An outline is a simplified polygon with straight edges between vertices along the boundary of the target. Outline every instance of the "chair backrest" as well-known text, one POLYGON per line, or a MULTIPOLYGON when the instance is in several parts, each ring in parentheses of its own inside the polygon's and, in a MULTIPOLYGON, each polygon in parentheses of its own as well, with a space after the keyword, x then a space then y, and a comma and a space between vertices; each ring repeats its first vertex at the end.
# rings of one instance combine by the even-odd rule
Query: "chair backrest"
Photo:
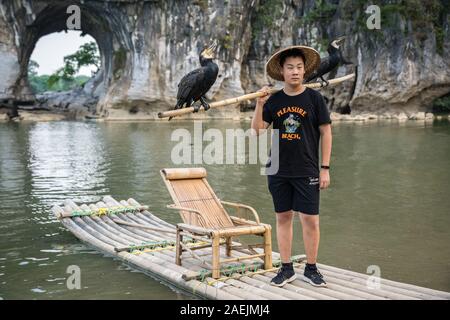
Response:
POLYGON ((199 219, 197 214, 187 211, 180 210, 181 217, 184 223, 192 225, 200 226, 205 228, 218 229, 234 226, 233 222, 208 183, 206 179, 206 169, 202 168, 167 168, 160 171, 162 177, 176 206, 184 207, 200 211, 206 221, 199 219))

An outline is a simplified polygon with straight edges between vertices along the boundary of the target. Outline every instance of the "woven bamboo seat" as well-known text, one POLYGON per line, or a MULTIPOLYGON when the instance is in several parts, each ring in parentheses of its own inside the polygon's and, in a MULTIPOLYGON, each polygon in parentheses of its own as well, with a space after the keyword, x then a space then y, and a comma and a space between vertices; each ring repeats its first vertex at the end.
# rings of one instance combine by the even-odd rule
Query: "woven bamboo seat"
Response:
MULTIPOLYGON (((166 206, 179 211, 183 222, 177 225, 176 264, 181 265, 181 256, 183 251, 189 251, 195 258, 199 258, 193 251, 195 247, 187 247, 183 242, 183 236, 208 236, 212 250, 212 264, 204 261, 212 270, 212 278, 220 278, 220 264, 248 259, 260 258, 264 260, 264 269, 272 268, 271 225, 261 223, 256 210, 249 206, 237 203, 221 201, 216 195, 206 179, 207 173, 205 168, 167 168, 160 171, 174 204, 166 206), (263 237, 263 244, 241 246, 232 246, 232 238, 242 235, 255 235, 263 237), (220 244, 226 244, 226 255, 231 257, 231 250, 245 252, 248 256, 220 260, 220 244), (235 208, 237 216, 230 216, 224 206, 235 208), (263 248, 265 253, 259 253, 253 249, 257 247, 263 248), (251 216, 253 220, 248 219, 247 216, 251 216)), ((201 245, 198 249, 205 247, 201 245)))

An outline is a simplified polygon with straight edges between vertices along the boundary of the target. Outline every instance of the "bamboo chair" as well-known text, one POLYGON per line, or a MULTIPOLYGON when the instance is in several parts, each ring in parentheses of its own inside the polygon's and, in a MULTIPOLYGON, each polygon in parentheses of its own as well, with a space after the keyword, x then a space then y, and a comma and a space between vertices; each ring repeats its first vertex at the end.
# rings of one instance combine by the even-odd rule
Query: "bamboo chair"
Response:
POLYGON ((187 251, 212 269, 212 277, 216 279, 220 277, 220 264, 248 259, 261 258, 264 262, 264 269, 272 269, 271 225, 260 223, 259 215, 252 207, 238 203, 220 201, 206 179, 207 171, 203 168, 167 168, 159 171, 175 204, 166 206, 179 211, 183 222, 177 224, 176 249, 176 264, 181 266, 181 256, 183 251, 187 251), (262 236, 263 244, 233 246, 232 238, 244 235, 253 235, 262 236), (212 264, 201 259, 193 250, 203 248, 212 247, 212 264), (183 236, 200 239, 207 239, 208 245, 189 247, 183 243, 183 236), (226 247, 226 255, 231 258, 231 251, 235 250, 246 253, 248 255, 220 260, 220 247, 223 243, 226 247), (253 217, 253 220, 236 216, 230 216, 223 206, 233 207, 238 215, 246 214, 253 217), (265 253, 259 253, 253 248, 263 248, 265 253))

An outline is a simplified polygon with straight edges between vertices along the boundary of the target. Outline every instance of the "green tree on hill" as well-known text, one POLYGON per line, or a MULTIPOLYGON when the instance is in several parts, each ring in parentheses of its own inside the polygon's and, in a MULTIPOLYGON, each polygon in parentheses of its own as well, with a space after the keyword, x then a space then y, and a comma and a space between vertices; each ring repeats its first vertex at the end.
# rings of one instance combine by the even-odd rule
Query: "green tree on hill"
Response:
POLYGON ((34 93, 41 93, 47 91, 66 91, 82 85, 90 79, 90 77, 82 75, 76 76, 76 75, 82 67, 89 66, 94 66, 98 69, 94 72, 97 72, 100 66, 100 58, 97 45, 94 41, 84 44, 74 53, 64 57, 64 66, 59 69, 51 75, 38 75, 37 70, 40 66, 36 61, 30 60, 28 67, 28 77, 29 83, 32 88, 34 93))

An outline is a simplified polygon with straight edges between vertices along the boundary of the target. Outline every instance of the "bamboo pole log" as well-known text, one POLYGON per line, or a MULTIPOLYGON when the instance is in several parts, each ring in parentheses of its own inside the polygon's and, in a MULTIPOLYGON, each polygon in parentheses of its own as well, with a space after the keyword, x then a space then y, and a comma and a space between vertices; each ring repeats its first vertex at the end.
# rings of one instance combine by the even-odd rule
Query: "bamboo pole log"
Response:
POLYGON ((351 294, 355 296, 362 297, 365 299, 388 299, 392 300, 396 299, 401 300, 405 300, 418 299, 412 297, 408 295, 399 294, 395 292, 388 291, 380 289, 376 289, 372 290, 365 286, 352 280, 343 280, 338 278, 338 275, 331 277, 328 274, 327 279, 328 286, 340 292, 343 292, 351 294))
POLYGON ((116 223, 107 220, 102 217, 92 217, 93 220, 101 226, 108 230, 110 232, 115 233, 121 236, 122 238, 130 243, 139 243, 148 241, 148 240, 135 234, 128 232, 128 230, 121 228, 116 223))
MULTIPOLYGON (((251 270, 264 268, 264 263, 258 261, 256 262, 249 262, 247 261, 243 264, 246 264, 244 271, 249 271, 251 270)), ((187 281, 191 280, 192 279, 197 279, 202 275, 198 272, 194 272, 190 271, 184 274, 183 274, 182 278, 187 281)), ((299 264, 306 260, 306 255, 299 255, 291 257, 291 261, 297 264, 299 264)), ((244 257, 248 255, 249 254, 245 253, 241 255, 238 256, 243 257, 244 257)), ((210 276, 212 274, 210 273, 206 273, 206 276, 210 276)), ((226 253, 225 251, 225 255, 226 257, 226 253)), ((227 267, 226 265, 225 270, 227 267)))
MULTIPOLYGON (((419 293, 431 296, 435 298, 440 298, 450 300, 450 293, 442 291, 432 289, 404 283, 398 282, 391 280, 380 278, 380 283, 383 287, 387 287, 389 290, 397 288, 407 290, 412 292, 419 293)), ((345 275, 361 278, 366 282, 369 277, 369 275, 364 274, 348 270, 342 269, 336 267, 320 264, 317 265, 324 270, 328 270, 336 272, 345 275)))
MULTIPOLYGON (((100 234, 116 242, 114 249, 116 250, 117 247, 121 247, 125 246, 129 243, 123 235, 117 232, 112 232, 106 228, 102 228, 99 224, 94 221, 92 221, 86 220, 85 223, 95 230, 100 234)), ((89 206, 93 206, 92 204, 89 206)), ((132 240, 130 241, 134 241, 136 240, 132 240)))
MULTIPOLYGON (((445 294, 445 292, 436 291, 432 289, 425 288, 393 281, 381 278, 380 281, 381 287, 386 291, 379 294, 376 294, 374 289, 367 288, 367 292, 382 297, 386 297, 386 295, 392 294, 391 299, 402 299, 398 294, 403 295, 403 299, 410 297, 410 299, 416 298, 425 299, 434 299, 441 294, 445 294), (425 291, 429 292, 428 297, 425 291), (405 289, 406 291, 400 290, 405 289)), ((338 279, 343 279, 347 280, 346 286, 354 287, 356 283, 360 283, 365 287, 370 276, 368 275, 334 267, 317 263, 320 270, 324 275, 329 275, 328 271, 335 272, 331 274, 338 279), (357 280, 358 278, 362 279, 361 281, 357 280)), ((450 293, 447 298, 440 296, 444 299, 450 299, 450 293)), ((279 256, 279 253, 274 253, 274 256, 279 256)))
MULTIPOLYGON (((262 289, 249 284, 243 281, 240 281, 230 278, 222 282, 229 284, 230 284, 242 290, 248 291, 266 298, 268 299, 275 300, 289 300, 285 296, 265 290, 262 289)), ((211 279, 210 281, 215 281, 215 279, 211 279)))
MULTIPOLYGON (((228 278, 221 278, 213 280, 210 276, 210 273, 206 273, 204 276, 208 279, 208 283, 211 285, 220 285, 227 282, 229 279, 233 279, 237 281, 241 281, 245 283, 250 286, 252 286, 256 289, 261 289, 277 294, 281 295, 285 298, 290 299, 302 299, 307 300, 314 299, 314 297, 304 296, 300 291, 294 292, 285 292, 283 289, 271 286, 270 287, 269 281, 264 282, 264 281, 252 279, 256 276, 252 274, 246 275, 242 275, 238 273, 233 274, 228 278), (276 292, 272 292, 272 288, 277 288, 278 290, 275 289, 276 292)), ((193 269, 193 266, 189 266, 189 269, 193 269)))
MULTIPOLYGON (((381 286, 387 293, 391 292, 400 294, 417 298, 424 299, 435 299, 439 298, 444 299, 450 299, 450 294, 448 293, 431 289, 385 279, 381 278, 380 283, 381 286), (403 292, 401 289, 407 290, 403 292)), ((326 275, 328 271, 334 272, 333 275, 339 279, 344 279, 351 283, 358 282, 358 278, 362 279, 363 282, 360 281, 365 287, 366 283, 370 276, 365 274, 343 269, 318 263, 317 265, 322 273, 326 275)), ((279 253, 274 253, 274 256, 279 256, 279 253)), ((374 290, 368 289, 368 291, 373 293, 374 290)), ((393 296, 391 299, 395 299, 393 296)), ((397 299, 400 297, 396 297, 397 299)))
MULTIPOLYGON (((237 97, 214 102, 210 104, 210 108, 216 108, 230 105, 239 103, 245 101, 255 99, 266 94, 262 92, 255 92, 253 93, 247 94, 237 97)), ((194 111, 194 107, 180 109, 167 111, 158 113, 158 118, 163 118, 179 116, 191 113, 194 111)), ((351 79, 355 77, 354 73, 338 78, 329 80, 329 84, 332 85, 338 84, 344 81, 351 79)), ((312 88, 319 88, 323 87, 322 83, 317 82, 313 83, 304 84, 305 87, 312 88)), ((272 94, 280 90, 280 88, 274 88, 269 90, 271 94, 272 94)), ((204 111, 203 107, 198 110, 200 111, 204 111)))
MULTIPOLYGON (((363 298, 370 299, 380 299, 380 297, 375 296, 367 294, 361 293, 359 295, 344 295, 342 294, 338 295, 338 298, 341 299, 357 299, 361 298, 361 294, 363 295, 363 298)), ((326 290, 328 289, 326 288, 320 288, 321 291, 326 290)), ((321 297, 315 297, 316 298, 324 298, 323 296, 321 297)), ((310 286, 310 285, 305 283, 306 286, 310 286)), ((301 288, 302 291, 306 289, 301 288)), ((304 283, 302 282, 298 281, 300 282, 298 283, 304 283)), ((269 283, 269 279, 267 279, 268 281, 269 283)), ((356 292, 352 292, 353 294, 356 292)), ((299 288, 295 289, 298 290, 298 289, 299 288)), ((338 291, 337 293, 339 294, 338 291)), ((256 274, 255 276, 257 276, 256 274)), ((313 297, 314 299, 314 295, 313 297)))
MULTIPOLYGON (((183 233, 183 232, 180 234, 186 237, 189 237, 196 240, 203 242, 210 242, 211 244, 211 240, 200 237, 195 236, 187 233, 183 233)), ((197 248, 200 248, 210 246, 210 244, 206 245, 203 245, 199 246, 195 245, 194 247, 190 247, 191 250, 197 250, 197 248)), ((135 215, 135 219, 138 223, 142 223, 138 217, 136 216, 135 215)), ((175 239, 173 238, 171 238, 170 241, 175 241, 175 239)), ((122 204, 122 201, 121 202, 122 204)))
POLYGON ((112 219, 115 223, 124 225, 136 228, 140 228, 142 229, 155 231, 167 233, 174 234, 177 232, 173 230, 164 229, 153 227, 146 225, 139 224, 127 222, 119 219, 112 219))
MULTIPOLYGON (((380 284, 382 287, 394 290, 398 289, 407 291, 415 293, 428 295, 431 297, 436 297, 438 296, 445 299, 450 299, 450 293, 445 292, 427 288, 421 287, 414 285, 398 282, 382 278, 380 278, 380 284)), ((342 278, 359 279, 366 283, 370 276, 366 274, 330 266, 321 264, 317 265, 325 272, 329 272, 339 274, 342 278)))
MULTIPOLYGON (((282 290, 297 292, 318 300, 326 297, 317 296, 317 289, 324 295, 342 299, 350 298, 377 299, 386 299, 388 294, 390 299, 411 298, 429 299, 436 298, 436 295, 444 295, 443 300, 448 293, 396 282, 389 280, 381 279, 382 290, 370 290, 365 285, 369 276, 346 270, 319 264, 321 270, 329 284, 329 288, 312 288, 308 290, 310 285, 298 280, 286 285, 282 290), (420 289, 424 289, 428 293, 423 293, 420 289), (385 280, 389 284, 384 286, 385 280), (402 287, 399 291, 398 284, 402 287), (402 285, 406 286, 406 290, 402 285)), ((180 266, 177 270, 178 283, 173 284, 193 291, 192 293, 215 299, 220 297, 224 294, 229 294, 240 299, 246 295, 232 286, 224 286, 219 289, 195 280, 183 281, 180 276, 188 270, 199 270, 198 260, 184 259, 187 269, 180 266), (193 283, 197 284, 194 288, 193 283)), ((102 221, 108 217, 91 217, 59 220, 79 238, 72 228, 77 228, 81 229, 80 233, 87 232, 96 236, 105 236, 111 241, 109 234, 114 233, 110 226, 121 227, 110 221, 113 225, 108 225, 102 221), (93 224, 99 223, 99 226, 93 226, 93 224), (80 227, 76 224, 81 221, 80 227), (71 223, 76 225, 71 227, 71 223)), ((171 269, 177 266, 173 263, 174 251, 164 251, 159 253, 137 256, 123 252, 127 258, 129 255, 132 260, 147 262, 147 259, 155 262, 155 256, 159 257, 158 263, 169 265, 171 269)), ((269 283, 271 272, 260 274, 252 274, 250 278, 258 280, 263 283, 265 279, 269 283)), ((135 228, 120 241, 128 241, 133 237, 134 231, 140 231, 135 228)), ((211 258, 211 251, 199 248, 199 254, 206 253, 211 258)), ((226 257, 226 249, 219 250, 220 256, 226 257)), ((100 242, 109 251, 113 250, 110 245, 100 242)), ((135 264, 115 253, 118 257, 128 263, 135 264)), ((66 211, 69 212, 73 209, 66 203, 66 211)), ((54 206, 54 214, 58 215, 58 211, 54 206)), ((145 268, 144 271, 153 272, 152 269, 145 268)), ((143 222, 142 217, 139 221, 135 220, 138 224, 143 222)), ((137 220, 137 214, 132 214, 133 218, 137 220)), ((272 256, 276 257, 280 255, 274 252, 272 256)), ((263 252, 258 247, 257 252, 263 252)), ((91 240, 86 242, 92 245, 91 240)), ((251 284, 258 285, 257 281, 251 284)), ((155 233, 145 233, 153 235, 155 233)))
MULTIPOLYGON (((155 216, 151 214, 145 214, 149 212, 145 210, 145 211, 135 213, 134 216, 139 218, 144 221, 150 224, 152 224, 163 229, 167 229, 174 230, 176 229, 175 226, 167 223, 162 223, 161 221, 163 220, 159 219, 155 219, 155 216)), ((124 200, 121 200, 120 203, 124 205, 130 206, 134 206, 136 204, 133 204, 124 200)))
MULTIPOLYGON (((170 281, 174 285, 185 291, 198 295, 198 290, 202 290, 201 296, 211 299, 224 299, 226 300, 241 299, 240 297, 216 288, 212 288, 209 286, 198 281, 194 280, 187 283, 180 280, 180 273, 183 269, 182 267, 177 273, 173 269, 177 265, 166 266, 166 263, 162 260, 155 257, 151 257, 146 259, 126 253, 114 253, 113 248, 94 237, 81 228, 71 219, 65 219, 60 221, 79 239, 93 246, 102 252, 116 256, 125 262, 130 264, 137 268, 158 278, 170 281)), ((60 206, 54 206, 52 210, 56 216, 64 211, 60 206)))
POLYGON ((337 284, 348 287, 365 291, 371 294, 390 299, 439 299, 432 295, 425 294, 421 292, 403 289, 382 284, 382 280, 380 283, 380 288, 370 289, 367 285, 367 281, 362 278, 345 275, 340 272, 335 272, 324 269, 326 268, 321 268, 322 273, 326 275, 332 279, 337 284))
MULTIPOLYGON (((345 300, 356 300, 375 299, 378 297, 374 296, 365 296, 364 294, 358 295, 360 294, 355 294, 355 291, 352 292, 344 288, 344 290, 339 290, 334 286, 329 283, 329 278, 326 279, 328 284, 328 287, 322 287, 318 288, 311 286, 311 284, 305 282, 298 278, 287 285, 286 285, 289 289, 291 285, 296 290, 300 290, 306 294, 307 291, 309 295, 315 295, 318 293, 325 295, 334 299, 345 300)), ((275 273, 268 273, 264 275, 275 277, 275 273)), ((300 277, 302 275, 297 273, 300 277)))
MULTIPOLYGON (((77 210, 72 210, 75 211, 85 211, 86 213, 87 214, 79 215, 76 216, 93 216, 100 215, 97 211, 101 208, 96 209, 98 210, 87 209, 81 210, 83 209, 77 210)), ((73 217, 74 212, 67 213, 69 212, 63 212, 65 213, 61 213, 58 217, 59 219, 64 218, 69 218, 73 217)), ((138 207, 133 208, 140 211, 142 211, 148 209, 148 207, 146 206, 140 206, 138 207)))
MULTIPOLYGON (((155 233, 157 232, 152 233, 147 231, 147 227, 145 227, 146 223, 136 223, 136 221, 129 216, 125 215, 121 215, 123 216, 120 216, 121 221, 126 222, 124 223, 120 223, 120 224, 115 221, 114 222, 126 228, 132 232, 140 235, 148 239, 155 240, 173 240, 174 238, 170 236, 172 234, 166 233, 164 233, 165 236, 162 235, 162 233, 155 233)), ((150 226, 148 227, 154 229, 152 228, 154 227, 150 226)))
POLYGON ((411 297, 397 294, 398 293, 382 290, 372 290, 365 286, 357 282, 356 283, 354 278, 349 278, 343 281, 340 274, 331 274, 321 269, 322 274, 324 275, 326 280, 328 284, 328 287, 339 292, 347 293, 354 296, 362 297, 365 299, 388 299, 393 300, 398 299, 403 300, 408 299, 412 299, 411 297))
POLYGON ((106 216, 104 216, 99 219, 101 219, 107 224, 118 231, 119 232, 120 232, 138 240, 141 242, 145 242, 150 240, 149 239, 148 237, 144 237, 136 233, 129 230, 130 229, 125 228, 120 225, 116 223, 108 217, 106 216))
MULTIPOLYGON (((331 273, 321 268, 321 272, 325 277, 328 284, 328 288, 341 292, 347 293, 354 296, 361 297, 365 299, 410 299, 410 297, 403 295, 399 295, 395 293, 387 291, 381 290, 372 290, 362 284, 355 281, 355 278, 349 277, 344 279, 341 274, 337 273, 331 273)), ((298 271, 302 274, 303 270, 298 271)))
MULTIPOLYGON (((220 293, 219 295, 217 290, 212 290, 207 286, 204 284, 197 282, 199 281, 194 281, 194 283, 188 285, 188 288, 195 290, 196 289, 198 290, 199 288, 204 287, 204 296, 211 298, 219 298, 221 297, 227 299, 235 299, 240 297, 238 297, 230 294, 220 293)), ((91 234, 86 235, 91 238, 90 241, 86 241, 92 245, 93 242, 99 242, 96 238, 92 238, 91 234)), ((149 270, 147 265, 149 263, 145 263, 144 269, 149 270)), ((111 248, 106 247, 107 251, 111 254, 111 248)), ((139 258, 137 257, 132 257, 132 260, 139 260, 139 258)), ((73 222, 69 220, 69 221, 65 223, 68 224, 73 223, 73 222)), ((70 228, 69 229, 76 234, 77 234, 77 232, 70 228)), ((97 245, 102 246, 101 243, 97 243, 97 245)), ((84 238, 81 235, 80 239, 84 238)), ((158 263, 163 264, 161 260, 160 262, 158 263)))
MULTIPOLYGON (((173 252, 172 250, 176 248, 169 248, 171 249, 163 250, 159 251, 159 253, 164 254, 166 257, 167 255, 168 263, 173 263, 173 262, 175 259, 172 253, 173 252)), ((139 223, 143 223, 142 221, 135 216, 135 220, 139 223)), ((175 239, 172 239, 168 241, 175 241, 175 239)), ((144 249, 143 254, 147 253, 144 249)), ((154 252, 152 252, 148 254, 154 254, 154 252)), ((199 239, 202 240, 203 242, 203 239, 199 239)), ((124 203, 122 202, 121 202, 122 204, 124 203)), ((192 249, 191 247, 190 249, 192 249)))
MULTIPOLYGON (((181 242, 179 243, 182 248, 189 253, 194 257, 200 261, 201 263, 209 268, 214 269, 214 266, 205 260, 203 259, 192 250, 183 243, 181 242)), ((180 254, 181 256, 181 251, 180 254)), ((181 261, 180 262, 181 264, 181 261)))
MULTIPOLYGON (((69 230, 79 239, 87 243, 95 242, 97 247, 101 250, 105 252, 112 252, 113 248, 114 247, 106 243, 102 242, 95 238, 89 233, 82 229, 77 225, 73 219, 65 219, 60 222, 69 230)), ((55 216, 58 217, 60 214, 65 212, 66 210, 59 206, 55 205, 52 210, 55 216)))
MULTIPOLYGON (((145 241, 161 240, 163 238, 154 235, 156 234, 148 232, 144 231, 144 229, 140 228, 136 228, 120 224, 117 224, 117 223, 113 221, 114 224, 118 227, 126 229, 130 232, 137 235, 142 238, 146 240, 143 241, 145 241)), ((118 218, 126 222, 133 223, 134 223, 134 221, 129 219, 129 215, 118 214, 118 218)), ((107 206, 108 205, 114 206, 115 204, 110 202, 107 204, 103 202, 99 202, 99 204, 107 206)))
MULTIPOLYGON (((139 240, 133 237, 130 237, 122 233, 118 230, 114 228, 105 228, 107 233, 102 233, 106 236, 108 236, 113 239, 114 239, 123 244, 123 246, 115 247, 114 249, 116 252, 125 251, 130 248, 129 244, 132 243, 136 245, 139 245, 139 240)), ((99 206, 97 205, 99 204, 95 205, 91 204, 90 207, 94 209, 99 206)), ((103 221, 99 221, 98 223, 100 226, 103 221)), ((101 232, 103 231, 99 230, 97 231, 101 232)))
MULTIPOLYGON (((286 290, 304 295, 311 298, 321 300, 333 300, 344 299, 349 296, 339 297, 333 297, 335 296, 325 294, 324 290, 328 288, 322 288, 318 289, 313 287, 305 282, 304 281, 304 286, 299 286, 291 284, 293 283, 288 283, 282 287, 286 290)), ((261 281, 268 284, 275 275, 276 274, 272 272, 267 272, 269 273, 256 274, 251 277, 261 281)))
POLYGON ((204 235, 211 236, 211 235, 214 230, 210 229, 205 229, 205 228, 192 225, 189 225, 184 223, 180 223, 176 225, 184 230, 186 230, 193 233, 201 235, 204 235))
MULTIPOLYGON (((79 220, 75 222, 80 225, 82 228, 86 228, 91 234, 103 239, 113 245, 116 246, 124 244, 123 240, 115 235, 112 236, 98 225, 94 222, 93 222, 91 218, 87 216, 84 216, 79 220)), ((71 206, 73 210, 78 210, 79 207, 73 202, 71 201, 67 201, 66 203, 71 206)), ((96 207, 91 207, 94 208, 96 207)))
MULTIPOLYGON (((147 226, 149 228, 160 229, 153 225, 136 218, 134 214, 120 214, 120 221, 124 223, 118 225, 123 225, 128 231, 133 233, 143 238, 148 242, 153 241, 172 241, 175 239, 171 236, 166 235, 166 233, 154 233, 146 232, 147 226), (140 227, 134 228, 133 226, 135 225, 140 227), (141 228, 142 225, 146 228, 141 228), (128 229, 127 227, 131 225, 128 229)), ((117 206, 118 204, 112 199, 107 201, 106 206, 117 206)), ((98 202, 103 203, 104 202, 98 202)), ((113 221, 115 223, 117 222, 113 221)))
MULTIPOLYGON (((284 286, 283 289, 287 286, 291 286, 290 291, 299 292, 304 295, 305 295, 309 298, 318 299, 328 299, 331 297, 322 295, 317 295, 317 290, 320 290, 321 293, 325 290, 330 290, 327 288, 315 288, 310 285, 302 281, 296 280, 295 282, 297 285, 293 287, 292 283, 284 286)), ((261 274, 255 273, 257 274, 252 273, 248 276, 253 278, 263 276, 266 281, 265 283, 269 285, 270 279, 276 275, 272 272, 268 272, 261 269, 261 274), (271 275, 270 278, 266 275, 271 275)), ((362 299, 357 297, 336 292, 336 294, 331 298, 340 299, 362 299)))
MULTIPOLYGON (((375 300, 386 299, 385 297, 378 295, 372 294, 363 290, 360 290, 357 288, 352 287, 352 282, 345 283, 344 285, 338 285, 335 278, 327 276, 325 279, 327 283, 327 287, 318 288, 322 293, 344 300, 364 300, 368 299, 371 300, 375 300)), ((297 279, 291 283, 297 287, 311 287, 311 285, 305 282, 301 279, 297 279)), ((304 273, 298 273, 301 278, 304 273)))
MULTIPOLYGON (((96 230, 92 229, 89 225, 87 225, 83 219, 79 217, 74 217, 76 218, 72 218, 75 224, 84 230, 88 233, 95 236, 96 237, 101 241, 113 247, 117 245, 114 241, 110 239, 105 237, 102 235, 97 233, 96 230)), ((69 212, 73 210, 67 202, 67 199, 64 207, 64 211, 69 212)))
MULTIPOLYGON (((163 225, 165 225, 170 228, 175 228, 175 226, 162 219, 157 216, 153 214, 148 211, 145 211, 141 213, 141 214, 153 220, 158 222, 163 225)), ((141 204, 134 199, 132 198, 130 198, 126 201, 132 205, 135 205, 140 206, 141 204)))
MULTIPOLYGON (((270 293, 266 294, 261 294, 260 291, 262 289, 255 288, 242 282, 237 281, 233 282, 231 278, 224 281, 218 281, 215 279, 210 277, 206 277, 205 280, 208 285, 212 287, 217 287, 232 293, 236 292, 236 294, 242 297, 247 300, 269 300, 274 298, 270 293), (267 297, 270 296, 270 298, 267 297)), ((195 281, 194 279, 190 281, 195 281)))
POLYGON ((212 277, 215 278, 219 278, 220 276, 220 255, 219 257, 220 251, 220 239, 215 233, 212 238, 212 277))
POLYGON ((241 290, 240 289, 235 287, 228 284, 225 284, 225 285, 221 287, 221 290, 225 291, 240 297, 241 299, 246 300, 268 300, 268 299, 255 294, 254 293, 241 290))
POLYGON ((264 253, 260 254, 249 255, 245 256, 226 259, 221 260, 220 263, 226 263, 240 261, 252 259, 262 257, 266 256, 265 255, 264 253))
MULTIPOLYGON (((157 252, 154 251, 150 252, 146 252, 145 250, 140 253, 140 255, 145 255, 148 253, 152 255, 155 255, 167 261, 168 264, 172 263, 171 256, 167 254, 167 250, 161 250, 157 252)), ((160 241, 161 239, 157 237, 152 237, 151 240, 160 241)), ((122 248, 115 248, 114 247, 115 251, 120 252, 125 250, 119 250, 122 248)), ((115 205, 116 204, 112 202, 108 202, 110 206, 111 205, 115 205)), ((102 205, 106 205, 105 204, 100 202, 101 204, 102 205)), ((141 222, 139 221, 138 221, 139 223, 141 222)))
POLYGON ((258 234, 263 235, 266 230, 267 229, 263 226, 241 226, 243 227, 238 227, 226 229, 220 229, 214 230, 218 232, 220 237, 233 236, 252 235, 256 235, 258 234))
POLYGON ((127 217, 127 221, 125 222, 130 223, 135 225, 129 225, 133 227, 140 228, 138 225, 146 227, 140 229, 153 231, 155 232, 144 231, 147 233, 162 238, 174 238, 174 235, 176 231, 175 229, 163 227, 158 226, 153 223, 150 224, 146 222, 147 221, 142 219, 137 216, 137 215, 127 213, 129 214, 124 214, 123 217, 127 217), (154 230, 152 230, 148 228, 152 228, 154 230))
MULTIPOLYGON (((126 214, 119 214, 118 216, 124 221, 128 223, 137 223, 134 219, 134 215, 132 214, 128 214, 124 213, 126 214)), ((112 206, 120 206, 122 205, 110 196, 104 196, 103 199, 107 205, 112 206)), ((168 236, 162 233, 158 232, 157 234, 145 231, 144 232, 145 228, 139 228, 142 229, 141 234, 147 234, 148 237, 152 237, 156 235, 159 237, 164 238, 164 236, 168 236)), ((137 225, 131 227, 137 227, 138 223, 137 225)), ((148 227, 152 228, 152 225, 148 227)), ((175 234, 175 233, 176 232, 172 233, 175 234)))
MULTIPOLYGON (((102 228, 107 232, 117 238, 120 239, 119 242, 127 243, 131 243, 140 242, 136 238, 125 234, 114 228, 105 223, 103 220, 98 217, 90 217, 92 223, 98 228, 102 228)), ((95 209, 99 207, 92 204, 88 207, 87 205, 83 204, 81 207, 83 210, 85 206, 89 208, 89 207, 95 210, 95 209)))
MULTIPOLYGON (((348 300, 355 299, 363 299, 363 298, 347 294, 345 294, 329 288, 315 288, 305 282, 298 280, 296 280, 290 284, 286 284, 283 288, 289 288, 289 290, 294 291, 300 292, 312 298, 321 299, 344 299, 348 300), (316 294, 318 290, 323 293, 327 292, 327 295, 322 294, 322 296, 316 294)), ((264 277, 268 284, 275 275, 274 271, 266 271, 259 274, 252 275, 252 277, 264 277)), ((299 263, 302 264, 307 257, 304 255, 299 255, 300 260, 294 257, 293 261, 298 261, 300 262, 295 262, 294 266, 299 263)))
POLYGON ((273 293, 284 297, 288 299, 305 300, 315 300, 317 299, 303 294, 301 293, 289 291, 279 287, 273 286, 269 282, 265 281, 261 281, 261 280, 254 276, 250 277, 249 276, 245 276, 238 279, 248 284, 273 293))
MULTIPOLYGON (((126 239, 127 239, 133 243, 138 243, 139 241, 135 238, 127 236, 121 233, 114 229, 109 229, 103 228, 103 230, 100 226, 100 223, 97 224, 90 220, 90 219, 94 220, 91 218, 87 218, 85 222, 94 229, 101 234, 106 237, 114 240, 121 245, 116 246, 114 249, 121 246, 126 245, 128 244, 126 239)), ((100 203, 88 205, 92 210, 96 210, 99 207, 105 207, 105 203, 100 203)), ((85 206, 87 205, 82 205, 85 206)))
POLYGON ((272 267, 273 262, 272 261, 272 253, 271 226, 268 226, 264 234, 264 269, 268 269, 272 267))

